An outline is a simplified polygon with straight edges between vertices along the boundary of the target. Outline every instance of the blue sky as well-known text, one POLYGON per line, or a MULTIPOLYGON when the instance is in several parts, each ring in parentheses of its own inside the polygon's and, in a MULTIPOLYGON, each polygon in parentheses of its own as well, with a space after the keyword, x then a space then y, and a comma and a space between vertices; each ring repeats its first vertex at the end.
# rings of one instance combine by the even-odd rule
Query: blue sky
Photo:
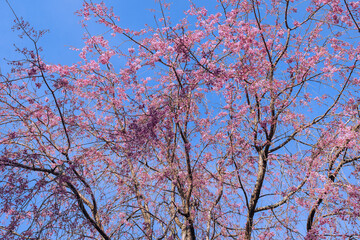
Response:
MULTIPOLYGON (((28 1, 13 1, 9 1, 17 15, 24 18, 27 21, 36 29, 48 29, 51 31, 40 41, 40 45, 45 47, 47 57, 56 62, 61 59, 66 60, 68 52, 66 49, 71 45, 81 43, 82 30, 80 26, 76 24, 79 20, 73 13, 77 8, 81 7, 81 1, 73 1, 69 0, 55 1, 36 0, 28 1)), ((18 33, 11 30, 15 18, 5 0, 1 0, 0 3, 0 23, 0 29, 2 37, 0 39, 0 46, 1 66, 6 68, 4 58, 14 60, 18 57, 14 51, 14 44, 20 47, 29 46, 30 41, 26 39, 20 39, 17 37, 18 33)))
MULTIPOLYGON (((47 29, 51 30, 38 42, 45 50, 43 54, 47 63, 59 64, 70 64, 76 62, 78 53, 68 49, 71 47, 83 47, 82 38, 84 31, 79 24, 80 18, 74 14, 82 5, 82 0, 34 0, 28 1, 8 0, 18 17, 22 17, 32 25, 37 30, 47 29)), ((120 26, 135 29, 140 29, 146 24, 154 25, 154 13, 149 10, 151 9, 159 10, 159 4, 153 0, 134 0, 130 1, 122 0, 108 0, 104 2, 109 6, 113 6, 115 12, 120 18, 120 26)), ((20 39, 17 37, 18 33, 11 30, 15 18, 5 0, 0 0, 0 30, 1 34, 0 43, 0 64, 3 74, 9 69, 4 58, 11 60, 16 60, 20 58, 15 52, 14 43, 19 47, 30 46, 30 41, 26 39, 20 39)), ((180 17, 188 4, 188 1, 177 1, 175 0, 171 12, 173 16, 180 17)), ((96 34, 100 29, 98 25, 91 25, 90 32, 96 34)))

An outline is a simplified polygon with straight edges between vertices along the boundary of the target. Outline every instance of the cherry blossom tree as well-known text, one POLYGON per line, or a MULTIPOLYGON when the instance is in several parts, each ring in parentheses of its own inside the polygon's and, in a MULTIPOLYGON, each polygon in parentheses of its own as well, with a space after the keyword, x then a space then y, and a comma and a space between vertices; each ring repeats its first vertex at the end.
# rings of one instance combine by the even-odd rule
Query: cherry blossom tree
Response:
POLYGON ((84 1, 83 8, 77 12, 85 29, 92 24, 101 24, 105 30, 101 33, 86 32, 84 46, 77 50, 80 58, 71 65, 50 64, 44 59, 38 41, 45 32, 33 30, 22 18, 17 18, 15 28, 33 43, 31 48, 18 49, 23 59, 10 62, 13 71, 1 75, 0 92, 1 131, 0 136, 0 233, 1 239, 209 239, 357 239, 360 235, 360 162, 359 63, 360 1, 334 0, 213 0, 206 2, 192 2, 180 21, 172 21, 169 3, 158 1, 155 21, 138 31, 125 28, 112 8, 103 3, 84 1))

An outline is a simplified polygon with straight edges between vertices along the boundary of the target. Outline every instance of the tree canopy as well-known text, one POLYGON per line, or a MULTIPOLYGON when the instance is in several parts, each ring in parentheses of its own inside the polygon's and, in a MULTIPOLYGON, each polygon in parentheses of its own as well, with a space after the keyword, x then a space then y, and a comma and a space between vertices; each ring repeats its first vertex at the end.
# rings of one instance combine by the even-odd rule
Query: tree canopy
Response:
POLYGON ((81 17, 85 35, 83 47, 76 50, 80 58, 67 65, 49 63, 41 56, 47 50, 41 48, 39 41, 45 32, 35 30, 20 17, 16 17, 16 28, 33 46, 17 49, 23 57, 9 62, 13 70, 1 74, 0 89, 0 235, 2 239, 139 239, 193 240, 198 239, 354 239, 360 237, 360 173, 359 52, 359 26, 360 2, 347 0, 229 0, 189 1, 189 8, 178 22, 172 20, 169 2, 157 1, 154 21, 137 31, 123 27, 115 9, 102 2, 85 0, 77 14, 81 17), (105 30, 96 34, 87 29, 90 24, 101 24, 105 30))

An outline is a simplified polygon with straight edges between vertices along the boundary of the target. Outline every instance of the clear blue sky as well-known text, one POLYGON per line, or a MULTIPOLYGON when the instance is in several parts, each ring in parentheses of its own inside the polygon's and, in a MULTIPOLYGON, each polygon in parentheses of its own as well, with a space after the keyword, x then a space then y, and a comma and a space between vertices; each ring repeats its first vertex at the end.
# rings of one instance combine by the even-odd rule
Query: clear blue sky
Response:
MULTIPOLYGON (((17 0, 8 0, 11 5, 18 16, 22 17, 32 25, 36 30, 47 29, 51 30, 39 41, 40 45, 45 49, 44 53, 45 61, 49 63, 53 63, 70 64, 78 60, 77 55, 79 54, 68 49, 71 47, 83 47, 82 38, 84 31, 79 24, 80 18, 73 13, 82 6, 82 0, 17 0)), ((159 4, 153 0, 134 0, 130 1, 124 0, 105 0, 107 6, 113 6, 115 12, 120 18, 120 26, 135 29, 140 29, 146 24, 153 25, 154 21, 154 12, 148 11, 151 9, 159 10, 159 4)), ((5 0, 0 0, 0 67, 4 74, 9 69, 4 59, 13 60, 19 59, 19 55, 14 52, 14 43, 19 47, 30 46, 30 41, 26 39, 20 39, 17 37, 18 33, 11 30, 15 18, 5 0)), ((172 15, 176 17, 181 17, 183 12, 188 5, 188 1, 184 0, 173 0, 172 15)), ((89 30, 94 33, 98 33, 95 24, 89 30)))

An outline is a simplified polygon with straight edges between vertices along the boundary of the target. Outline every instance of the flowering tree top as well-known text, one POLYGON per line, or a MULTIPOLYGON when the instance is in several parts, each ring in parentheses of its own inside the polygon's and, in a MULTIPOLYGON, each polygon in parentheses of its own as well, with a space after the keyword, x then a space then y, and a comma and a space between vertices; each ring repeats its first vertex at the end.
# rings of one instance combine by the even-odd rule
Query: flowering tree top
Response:
POLYGON ((0 235, 2 239, 224 239, 351 239, 359 238, 360 194, 360 174, 359 51, 359 26, 360 2, 351 1, 317 0, 298 1, 294 0, 212 0, 215 4, 190 2, 181 20, 173 23, 167 2, 159 1, 154 23, 136 31, 123 27, 115 9, 95 1, 84 1, 83 8, 77 12, 86 31, 89 24, 101 24, 106 31, 99 33, 86 32, 83 47, 75 50, 81 59, 71 65, 48 64, 37 41, 45 33, 34 29, 17 16, 15 28, 34 43, 32 47, 19 50, 23 59, 11 62, 11 73, 1 75, 0 90, 1 129, 0 134, 0 235))

